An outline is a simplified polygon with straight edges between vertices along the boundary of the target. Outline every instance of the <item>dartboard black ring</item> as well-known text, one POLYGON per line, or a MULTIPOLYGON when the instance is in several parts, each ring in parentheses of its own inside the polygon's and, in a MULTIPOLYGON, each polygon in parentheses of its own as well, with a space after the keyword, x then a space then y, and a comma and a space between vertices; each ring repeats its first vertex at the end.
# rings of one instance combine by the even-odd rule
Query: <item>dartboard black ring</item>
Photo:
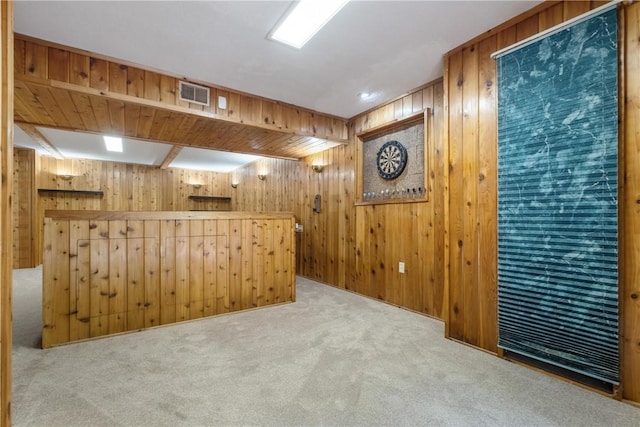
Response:
POLYGON ((393 140, 385 143, 380 149, 377 154, 377 168, 379 176, 387 180, 391 180, 396 178, 404 172, 408 157, 406 148, 398 141, 393 140))

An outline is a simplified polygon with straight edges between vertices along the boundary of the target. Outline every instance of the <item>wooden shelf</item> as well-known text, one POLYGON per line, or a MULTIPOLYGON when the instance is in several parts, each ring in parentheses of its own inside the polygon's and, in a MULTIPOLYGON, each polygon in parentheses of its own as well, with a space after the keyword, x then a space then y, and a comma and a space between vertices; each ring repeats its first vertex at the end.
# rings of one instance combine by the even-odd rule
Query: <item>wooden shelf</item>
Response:
POLYGON ((38 188, 38 193, 64 193, 77 194, 90 195, 103 196, 104 192, 102 191, 88 190, 83 190, 61 189, 46 189, 40 188, 39 190, 38 188))
POLYGON ((192 200, 214 201, 231 201, 231 197, 217 196, 196 195, 189 195, 188 198, 192 200))

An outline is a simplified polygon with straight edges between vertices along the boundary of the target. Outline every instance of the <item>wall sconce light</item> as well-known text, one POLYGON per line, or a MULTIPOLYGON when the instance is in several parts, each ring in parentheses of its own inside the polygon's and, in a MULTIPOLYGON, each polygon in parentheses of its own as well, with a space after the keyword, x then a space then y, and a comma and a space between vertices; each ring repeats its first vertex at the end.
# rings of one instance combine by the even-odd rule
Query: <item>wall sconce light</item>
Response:
POLYGON ((260 173, 257 175, 259 180, 265 180, 267 175, 265 174, 267 173, 260 173))
POLYGON ((73 179, 73 175, 69 174, 61 174, 56 176, 60 177, 59 178, 65 181, 69 181, 73 179))
POLYGON ((202 186, 203 185, 199 183, 196 183, 192 184, 193 188, 198 189, 200 189, 202 186))
POLYGON ((235 189, 236 188, 238 187, 238 183, 236 182, 232 182, 231 185, 231 187, 235 189))
POLYGON ((322 172, 323 168, 323 165, 319 164, 313 164, 312 166, 312 170, 317 173, 318 173, 322 172))

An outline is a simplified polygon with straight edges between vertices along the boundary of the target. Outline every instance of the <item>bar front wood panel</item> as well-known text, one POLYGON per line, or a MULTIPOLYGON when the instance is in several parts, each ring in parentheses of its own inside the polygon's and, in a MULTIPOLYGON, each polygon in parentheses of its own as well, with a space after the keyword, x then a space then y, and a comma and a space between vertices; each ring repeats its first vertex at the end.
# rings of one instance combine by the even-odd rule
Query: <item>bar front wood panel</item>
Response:
MULTIPOLYGON (((496 64, 488 57, 491 53, 601 5, 602 1, 555 1, 545 3, 519 17, 449 52, 445 57, 445 109, 447 113, 445 131, 447 172, 449 176, 445 194, 448 226, 445 231, 448 262, 447 280, 445 286, 448 299, 446 310, 446 332, 448 337, 497 353, 497 122, 496 64)), ((621 135, 621 168, 624 172, 624 179, 620 178, 621 246, 621 287, 622 397, 640 403, 640 290, 637 283, 640 248, 637 243, 640 226, 640 212, 637 201, 640 197, 640 176, 638 172, 638 100, 640 96, 639 77, 640 4, 634 3, 630 6, 621 6, 620 32, 622 41, 620 67, 622 88, 621 135)))
POLYGON ((259 211, 281 209, 294 211, 297 221, 304 226, 304 231, 296 234, 298 252, 297 273, 309 278, 440 318, 444 315, 444 250, 443 241, 444 219, 443 190, 444 186, 443 129, 443 85, 439 80, 350 120, 350 143, 306 158, 299 162, 276 159, 260 161, 231 173, 231 181, 239 184, 231 193, 233 209, 259 211), (414 115, 428 108, 432 111, 429 143, 426 148, 428 160, 428 202, 396 205, 355 206, 356 134, 414 115), (321 213, 313 213, 313 203, 316 193, 321 196, 321 213), (315 162, 325 165, 321 173, 314 172, 312 166, 315 162), (399 261, 405 262, 405 275, 398 272, 399 261), (266 173, 266 179, 262 181, 257 178, 258 173, 266 173))
POLYGON ((295 259, 294 216, 286 213, 261 214, 237 212, 221 213, 187 212, 127 212, 47 211, 45 220, 43 276, 43 348, 71 342, 263 306, 295 301, 295 259), (245 283, 233 279, 248 274, 245 283))

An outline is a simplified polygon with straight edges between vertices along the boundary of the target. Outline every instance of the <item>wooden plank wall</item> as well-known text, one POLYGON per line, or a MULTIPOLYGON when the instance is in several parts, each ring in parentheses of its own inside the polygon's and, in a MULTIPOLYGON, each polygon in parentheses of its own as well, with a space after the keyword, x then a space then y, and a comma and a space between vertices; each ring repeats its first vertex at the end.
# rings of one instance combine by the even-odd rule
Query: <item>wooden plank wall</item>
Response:
POLYGON ((13 248, 10 243, 12 238, 12 202, 13 134, 13 5, 12 0, 0 2, 0 49, 2 56, 2 62, 0 68, 0 426, 10 426, 12 418, 11 412, 12 390, 11 376, 12 332, 12 306, 11 302, 12 288, 12 252, 13 248))
POLYGON ((295 301, 295 271, 294 220, 291 214, 218 213, 186 212, 124 212, 48 211, 45 221, 45 248, 43 270, 43 348, 65 343, 253 308, 295 301))
MULTIPOLYGON (((279 130, 286 130, 302 135, 309 135, 336 140, 347 139, 346 120, 272 100, 266 99, 200 82, 196 83, 209 87, 211 103, 208 107, 179 100, 178 83, 180 78, 164 73, 147 70, 106 57, 18 35, 15 41, 15 75, 40 80, 51 80, 122 95, 126 95, 213 114, 225 120, 279 130), (227 98, 227 107, 221 110, 217 103, 218 95, 227 98)), ((74 94, 73 98, 68 96, 66 102, 72 103, 78 108, 84 105, 82 121, 101 121, 92 111, 104 111, 105 121, 111 114, 121 118, 123 123, 126 111, 109 111, 109 104, 104 99, 102 107, 92 105, 87 96, 74 94)), ((136 127, 149 130, 162 128, 165 117, 160 117, 148 107, 134 107, 141 111, 134 112, 141 117, 136 127)), ((73 124, 59 112, 51 111, 58 127, 84 128, 86 123, 73 124)), ((45 89, 37 96, 42 100, 50 98, 53 106, 58 102, 50 91, 45 89)), ((175 131, 180 123, 164 123, 167 132, 175 131)))
POLYGON ((172 168, 164 169, 149 166, 80 159, 59 160, 52 157, 36 155, 33 150, 16 148, 14 163, 14 181, 17 185, 14 192, 14 245, 16 249, 13 263, 15 268, 33 267, 42 263, 42 252, 41 248, 43 215, 45 210, 53 209, 64 210, 114 210, 137 211, 230 210, 230 201, 189 200, 188 195, 222 196, 229 197, 231 188, 228 174, 172 168), (104 192, 104 196, 87 195, 70 193, 37 193, 37 188, 77 190, 99 190, 104 192), (73 174, 72 180, 65 181, 58 175, 73 174), (196 188, 191 184, 200 184, 201 188, 196 188), (32 213, 27 216, 29 208, 32 213))
MULTIPOLYGON (((449 337, 497 353, 497 181, 496 64, 488 57, 491 53, 603 4, 606 1, 552 1, 545 3, 513 20, 466 43, 445 56, 445 107, 448 113, 445 119, 445 138, 448 142, 447 151, 449 182, 446 205, 448 222, 446 246, 449 265, 446 293, 449 297, 448 317, 446 331, 449 337)), ((622 385, 624 398, 640 403, 640 289, 637 282, 640 263, 640 209, 637 201, 640 197, 638 132, 640 85, 639 46, 640 3, 635 2, 632 6, 623 7, 621 33, 625 42, 621 73, 625 78, 626 93, 619 95, 625 99, 624 142, 621 168, 626 169, 621 201, 622 222, 620 234, 623 238, 621 284, 623 355, 622 385)))
POLYGON ((443 192, 443 87, 441 81, 437 81, 355 118, 350 123, 350 143, 306 158, 299 162, 274 159, 249 165, 237 171, 233 178, 239 183, 232 201, 235 210, 249 210, 292 209, 305 232, 296 234, 298 253, 298 274, 335 286, 437 317, 443 317, 444 303, 443 285, 444 281, 443 246, 444 219, 443 192), (429 203, 368 206, 355 206, 355 135, 365 130, 387 124, 411 115, 430 107, 433 112, 430 141, 428 148, 429 203), (320 214, 312 212, 313 201, 316 194, 321 195, 322 205, 320 214), (399 260, 405 262, 407 274, 401 275, 396 271, 399 260), (321 173, 314 172, 311 167, 314 162, 325 165, 321 173), (260 171, 268 174, 263 182, 256 178, 260 171))
POLYGON ((355 211, 356 292, 371 296, 439 318, 444 317, 444 250, 443 243, 444 221, 443 188, 444 184, 442 127, 443 123, 443 83, 439 81, 351 120, 351 129, 354 135, 411 115, 425 108, 430 108, 432 112, 430 133, 427 137, 428 145, 425 149, 428 160, 425 172, 427 176, 427 202, 423 203, 358 206, 355 211), (405 274, 398 274, 399 261, 405 262, 405 274))

